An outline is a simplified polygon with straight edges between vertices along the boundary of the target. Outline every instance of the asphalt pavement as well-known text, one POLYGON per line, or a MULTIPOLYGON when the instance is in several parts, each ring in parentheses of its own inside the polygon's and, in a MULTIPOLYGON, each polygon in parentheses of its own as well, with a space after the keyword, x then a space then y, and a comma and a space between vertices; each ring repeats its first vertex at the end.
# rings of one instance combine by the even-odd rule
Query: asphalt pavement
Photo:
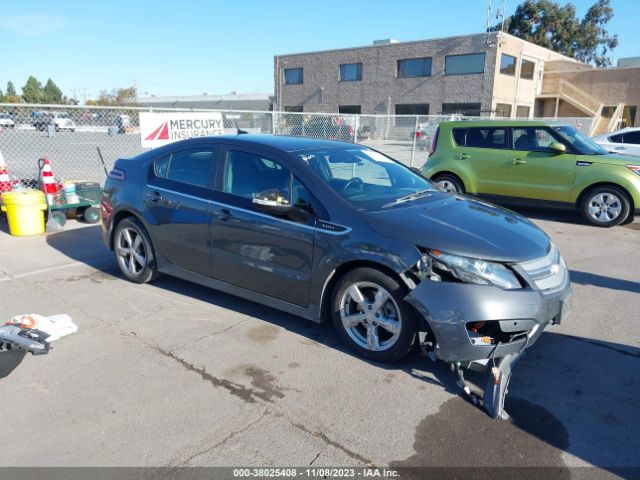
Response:
POLYGON ((554 239, 570 267, 573 285, 573 309, 567 321, 546 331, 514 370, 506 408, 511 420, 494 420, 462 398, 447 367, 415 355, 396 365, 374 364, 353 355, 341 345, 329 324, 320 325, 165 275, 152 285, 136 285, 123 280, 110 253, 102 243, 99 228, 70 221, 62 232, 20 239, 0 230, 0 320, 24 313, 71 314, 80 331, 57 342, 47 356, 0 353, 0 389, 3 407, 0 411, 0 466, 439 466, 547 466, 556 478, 569 478, 585 471, 569 467, 599 466, 598 478, 609 474, 632 478, 620 468, 640 465, 640 222, 608 230, 584 225, 574 214, 549 215, 523 210, 554 239))

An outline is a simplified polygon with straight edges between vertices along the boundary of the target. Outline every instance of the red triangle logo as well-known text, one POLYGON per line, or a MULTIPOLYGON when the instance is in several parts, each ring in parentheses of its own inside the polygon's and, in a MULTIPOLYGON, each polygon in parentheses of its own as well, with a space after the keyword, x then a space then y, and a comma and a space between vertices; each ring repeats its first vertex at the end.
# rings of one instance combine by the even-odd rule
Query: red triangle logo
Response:
POLYGON ((169 140, 168 129, 168 123, 169 122, 165 121, 156 129, 149 135, 144 140, 169 140))

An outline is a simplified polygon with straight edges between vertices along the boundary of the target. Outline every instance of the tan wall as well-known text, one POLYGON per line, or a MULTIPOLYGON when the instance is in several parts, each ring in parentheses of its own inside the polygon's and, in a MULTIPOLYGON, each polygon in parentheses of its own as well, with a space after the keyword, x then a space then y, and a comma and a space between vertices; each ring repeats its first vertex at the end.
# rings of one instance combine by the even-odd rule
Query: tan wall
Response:
MULTIPOLYGON (((574 107, 570 104, 560 99, 558 107, 558 117, 560 118, 565 117, 569 118, 578 117, 587 117, 586 113, 581 110, 574 107)), ((539 116, 544 117, 554 117, 555 111, 556 99, 544 99, 543 108, 542 108, 539 116)))
MULTIPOLYGON (((580 88, 601 101, 608 106, 614 106, 621 102, 627 105, 640 107, 640 67, 631 67, 627 68, 613 68, 599 69, 593 68, 589 70, 575 71, 568 71, 553 73, 553 76, 561 78, 580 88)), ((635 125, 640 123, 640 113, 636 112, 635 125)))
POLYGON ((498 41, 493 91, 493 98, 492 105, 494 110, 497 103, 511 104, 512 116, 515 116, 516 105, 528 106, 533 115, 537 84, 541 81, 540 70, 546 71, 546 65, 549 61, 553 63, 560 62, 576 65, 574 60, 560 54, 507 34, 501 34, 498 41), (514 76, 499 73, 502 53, 516 57, 516 70, 514 76), (533 79, 520 78, 521 67, 523 58, 536 64, 533 79))

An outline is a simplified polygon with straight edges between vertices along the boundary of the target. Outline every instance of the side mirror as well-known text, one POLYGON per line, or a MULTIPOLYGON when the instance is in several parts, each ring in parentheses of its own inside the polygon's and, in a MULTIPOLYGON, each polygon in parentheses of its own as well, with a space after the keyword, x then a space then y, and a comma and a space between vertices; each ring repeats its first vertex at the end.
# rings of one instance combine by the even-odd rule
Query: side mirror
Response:
POLYGON ((292 207, 288 200, 285 197, 283 193, 276 189, 272 189, 259 193, 253 198, 252 203, 256 210, 275 215, 283 215, 287 214, 291 211, 292 207))
POLYGON ((549 145, 550 149, 557 154, 566 153, 567 149, 565 145, 559 142, 554 142, 549 145))

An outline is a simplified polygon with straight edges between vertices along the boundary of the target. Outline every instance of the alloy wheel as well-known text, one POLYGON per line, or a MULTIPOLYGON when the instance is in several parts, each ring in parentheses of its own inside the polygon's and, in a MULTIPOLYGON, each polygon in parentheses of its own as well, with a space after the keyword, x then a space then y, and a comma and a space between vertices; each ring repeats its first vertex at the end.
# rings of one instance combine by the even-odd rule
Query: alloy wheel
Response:
POLYGON ((139 275, 145 267, 147 262, 147 256, 144 242, 140 233, 133 229, 128 227, 121 230, 117 240, 116 250, 118 261, 123 269, 131 275, 139 275))
POLYGON ((621 200, 613 193, 605 192, 607 193, 598 193, 589 199, 587 207, 589 216, 596 222, 601 223, 611 222, 619 217, 623 208, 621 200))
POLYGON ((457 192, 457 190, 456 185, 452 182, 448 180, 442 180, 437 182, 437 184, 440 188, 446 192, 457 192))
POLYGON ((344 329, 351 339, 360 347, 372 351, 383 351, 392 347, 397 341, 400 335, 402 323, 400 311, 396 302, 388 291, 376 283, 363 281, 352 284, 343 294, 340 300, 340 316, 344 329))

